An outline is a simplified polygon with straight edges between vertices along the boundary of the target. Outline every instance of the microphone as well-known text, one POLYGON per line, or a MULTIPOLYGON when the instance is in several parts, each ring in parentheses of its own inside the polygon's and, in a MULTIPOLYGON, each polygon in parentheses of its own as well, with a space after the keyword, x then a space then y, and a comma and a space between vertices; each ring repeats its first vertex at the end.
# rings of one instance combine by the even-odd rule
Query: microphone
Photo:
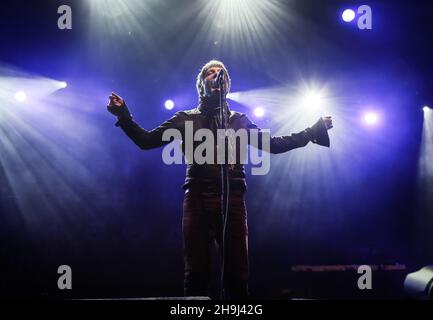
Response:
POLYGON ((222 83, 223 85, 224 79, 224 69, 220 69, 220 70, 214 79, 213 79, 211 84, 213 88, 219 88, 222 83))

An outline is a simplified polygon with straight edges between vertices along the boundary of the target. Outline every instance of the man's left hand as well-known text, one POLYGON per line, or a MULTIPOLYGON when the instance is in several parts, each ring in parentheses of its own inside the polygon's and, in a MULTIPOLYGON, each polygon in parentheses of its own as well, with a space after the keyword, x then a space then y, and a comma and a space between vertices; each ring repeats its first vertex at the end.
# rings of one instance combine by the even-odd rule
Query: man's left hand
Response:
POLYGON ((327 117, 322 117, 322 119, 324 122, 327 130, 331 129, 332 127, 333 129, 332 118, 331 116, 325 116, 327 117))

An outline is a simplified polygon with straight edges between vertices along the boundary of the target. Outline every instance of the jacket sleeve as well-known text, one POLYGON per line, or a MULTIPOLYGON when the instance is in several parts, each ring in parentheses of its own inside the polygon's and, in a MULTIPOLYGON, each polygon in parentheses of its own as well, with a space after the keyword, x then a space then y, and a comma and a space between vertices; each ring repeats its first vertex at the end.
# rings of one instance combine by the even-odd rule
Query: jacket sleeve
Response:
POLYGON ((325 124, 322 118, 321 118, 312 126, 300 132, 285 136, 272 137, 268 131, 263 131, 245 115, 242 115, 242 126, 248 130, 248 134, 249 144, 250 144, 259 149, 275 154, 283 153, 293 149, 306 146, 311 141, 317 144, 329 147, 329 138, 325 124), (269 151, 267 146, 262 144, 265 139, 269 139, 269 151), (252 138, 252 130, 256 131, 258 139, 252 138))
POLYGON ((172 117, 154 129, 149 131, 144 129, 136 122, 134 120, 132 116, 129 112, 124 113, 118 117, 118 120, 115 125, 121 128, 130 139, 139 147, 144 150, 160 147, 169 143, 174 140, 167 141, 163 141, 162 138, 164 131, 168 129, 175 129, 182 130, 185 120, 186 115, 182 112, 178 112, 172 117))

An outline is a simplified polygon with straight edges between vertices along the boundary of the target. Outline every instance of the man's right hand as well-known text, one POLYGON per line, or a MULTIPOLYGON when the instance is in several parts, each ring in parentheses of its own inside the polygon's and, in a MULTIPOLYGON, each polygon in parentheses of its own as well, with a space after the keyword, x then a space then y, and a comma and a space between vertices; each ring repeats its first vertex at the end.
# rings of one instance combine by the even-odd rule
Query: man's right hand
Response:
POLYGON ((109 97, 109 103, 107 106, 107 110, 111 113, 116 116, 119 116, 127 110, 125 110, 126 108, 125 101, 119 96, 115 93, 113 91, 109 97))

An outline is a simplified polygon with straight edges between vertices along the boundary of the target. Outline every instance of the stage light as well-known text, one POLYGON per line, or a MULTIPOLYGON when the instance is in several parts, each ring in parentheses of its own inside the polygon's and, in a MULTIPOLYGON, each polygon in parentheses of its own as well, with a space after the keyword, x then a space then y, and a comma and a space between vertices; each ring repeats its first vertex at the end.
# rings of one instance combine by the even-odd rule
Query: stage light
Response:
MULTIPOLYGON (((419 246, 419 250, 426 249, 425 244, 430 241, 433 230, 433 221, 432 217, 433 209, 433 110, 426 105, 425 104, 423 115, 423 125, 418 164, 417 202, 416 206, 423 209, 418 211, 414 217, 413 222, 414 230, 417 234, 416 241, 416 245, 419 246)), ((424 268, 414 274, 422 275, 423 270, 429 273, 430 278, 422 277, 413 277, 412 280, 420 279, 419 286, 420 287, 424 286, 423 295, 427 296, 427 286, 430 286, 431 299, 433 296, 433 289, 432 285, 433 281, 433 267, 431 264, 428 269, 424 268)), ((425 273, 426 276, 429 274, 425 273)))
POLYGON ((310 90, 303 93, 303 97, 302 104, 304 108, 308 108, 315 109, 319 108, 323 106, 323 97, 321 93, 317 91, 310 90))
POLYGON ((295 16, 292 12, 288 10, 285 1, 277 0, 224 0, 214 1, 202 0, 196 2, 202 5, 198 8, 191 8, 191 12, 198 12, 197 17, 191 16, 191 22, 194 22, 193 18, 198 18, 196 27, 190 30, 197 35, 193 45, 196 48, 202 48, 204 44, 212 44, 212 50, 214 50, 215 46, 224 48, 225 52, 230 51, 234 53, 242 52, 242 55, 253 63, 266 63, 267 61, 263 58, 269 47, 270 41, 275 41, 273 47, 275 49, 275 43, 283 43, 287 36, 285 28, 294 24, 295 16))
POLYGON ((15 100, 19 102, 23 102, 25 101, 27 96, 26 97, 26 93, 22 91, 17 91, 15 94, 15 100))
POLYGON ((429 265, 413 273, 409 273, 406 277, 404 281, 404 288, 407 294, 414 298, 425 299, 423 300, 429 299, 433 299, 433 266, 429 265))
MULTIPOLYGON (((49 232, 48 221, 52 222, 52 227, 71 222, 67 215, 58 215, 66 208, 80 208, 79 211, 89 217, 93 214, 88 202, 76 188, 83 192, 84 188, 91 190, 101 190, 100 194, 109 194, 101 189, 106 187, 97 178, 102 164, 107 166, 103 171, 109 170, 112 155, 106 150, 99 149, 101 136, 92 123, 86 120, 76 121, 83 114, 93 115, 101 101, 89 92, 67 92, 63 95, 52 94, 59 90, 60 81, 4 64, 0 62, 0 171, 1 187, 6 186, 7 195, 13 197, 10 208, 19 221, 25 221, 26 228, 30 233, 49 232), (53 202, 60 193, 62 194, 62 204, 53 202), (96 153, 101 161, 96 164, 91 155, 96 153), (83 99, 87 102, 77 106, 76 101, 83 99), (35 212, 39 213, 36 217, 35 212)), ((73 236, 65 229, 65 234, 72 240, 73 236)), ((99 196, 95 194, 91 201, 98 201, 99 196)), ((0 202, 5 198, 0 190, 0 202)), ((93 88, 99 92, 99 88, 93 88)))
POLYGON ((304 79, 294 86, 283 86, 246 91, 232 92, 227 97, 231 100, 244 105, 250 108, 252 114, 256 116, 256 109, 261 107, 268 118, 278 119, 278 123, 282 124, 284 128, 292 129, 295 123, 302 122, 306 124, 313 123, 320 117, 328 114, 332 115, 332 112, 338 102, 333 94, 329 84, 324 84, 313 80, 309 81, 304 79), (266 105, 266 110, 262 107, 266 105))
POLYGON ((170 110, 174 108, 174 102, 171 100, 166 100, 165 103, 165 108, 168 110, 170 110))
POLYGON ((215 27, 221 32, 225 30, 229 32, 237 31, 238 32, 247 32, 249 31, 256 32, 263 27, 263 21, 269 19, 269 15, 278 17, 278 10, 280 7, 278 3, 274 1, 270 1, 267 3, 261 0, 221 0, 215 3, 208 1, 204 1, 213 14, 216 22, 215 27))
POLYGON ((378 118, 377 114, 371 112, 364 114, 364 120, 367 124, 371 124, 372 125, 377 123, 378 119, 378 118))
POLYGON ((259 107, 256 107, 254 111, 255 116, 258 117, 262 117, 264 114, 265 113, 263 108, 259 107))
MULTIPOLYGON (((84 1, 90 8, 85 12, 89 12, 89 30, 88 34, 91 40, 98 43, 91 49, 94 53, 110 51, 111 55, 121 58, 121 51, 116 46, 112 46, 113 41, 120 37, 129 43, 128 46, 138 52, 146 52, 146 56, 152 56, 153 60, 161 59, 159 53, 161 48, 156 44, 160 36, 160 32, 167 24, 166 19, 161 18, 161 14, 170 9, 167 5, 166 1, 152 0, 93 0, 89 1, 84 1), (150 32, 153 30, 159 30, 155 32, 150 32)), ((113 63, 113 59, 109 60, 113 63)))
POLYGON ((66 88, 67 87, 67 83, 65 82, 60 82, 59 85, 60 88, 66 88))
POLYGON ((355 18, 355 12, 351 9, 347 9, 342 13, 342 17, 345 22, 350 22, 354 20, 355 18))

